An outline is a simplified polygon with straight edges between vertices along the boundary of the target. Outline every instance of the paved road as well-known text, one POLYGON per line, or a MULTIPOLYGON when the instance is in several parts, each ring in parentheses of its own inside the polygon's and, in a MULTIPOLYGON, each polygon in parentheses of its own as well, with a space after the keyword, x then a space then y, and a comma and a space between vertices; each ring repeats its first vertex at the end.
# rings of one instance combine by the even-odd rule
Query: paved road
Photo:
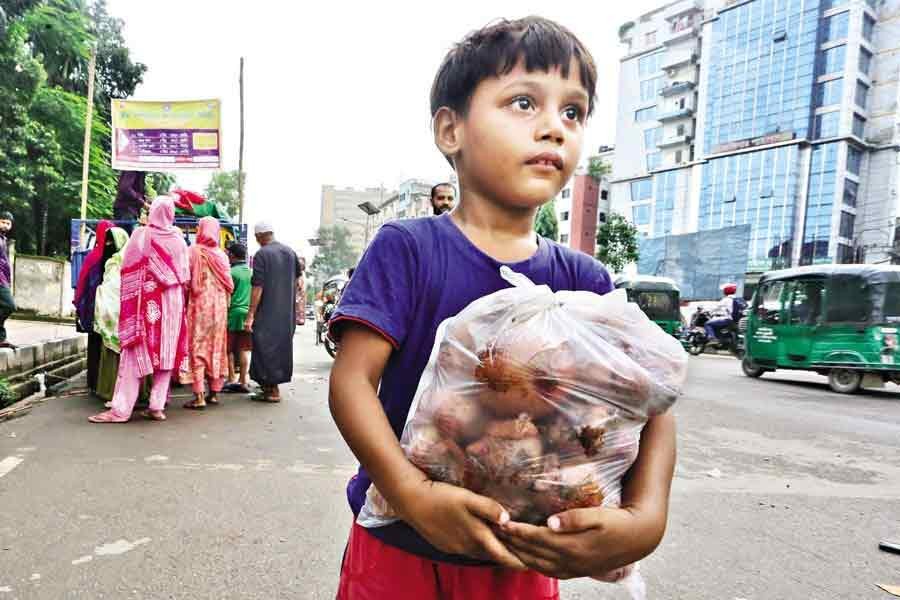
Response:
MULTIPOLYGON (((343 488, 354 463, 328 416, 326 378, 331 361, 321 348, 311 347, 309 327, 297 332, 297 371, 285 402, 278 405, 257 404, 234 396, 224 406, 201 413, 173 409, 166 424, 138 421, 125 425, 90 425, 85 418, 100 407, 81 395, 51 400, 24 417, 0 426, 0 598, 305 599, 332 598, 349 519, 343 488)), ((900 557, 878 552, 877 539, 900 534, 900 396, 894 391, 846 397, 831 393, 820 378, 797 375, 746 379, 730 358, 693 358, 689 392, 678 404, 680 454, 669 531, 660 549, 642 565, 653 599, 885 599, 874 583, 900 583, 900 557)), ((586 581, 564 583, 566 599, 625 599, 622 589, 586 581)))

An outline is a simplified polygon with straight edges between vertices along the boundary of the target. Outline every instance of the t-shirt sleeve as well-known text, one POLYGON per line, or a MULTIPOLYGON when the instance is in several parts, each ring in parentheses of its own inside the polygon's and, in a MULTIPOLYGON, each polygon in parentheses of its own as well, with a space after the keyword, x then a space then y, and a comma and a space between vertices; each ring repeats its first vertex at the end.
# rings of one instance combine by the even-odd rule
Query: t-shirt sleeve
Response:
POLYGON ((403 344, 409 330, 410 319, 414 312, 417 257, 414 240, 410 234, 401 228, 387 224, 381 228, 362 257, 351 279, 343 291, 339 306, 330 323, 331 334, 340 337, 342 324, 349 322, 361 323, 382 335, 397 349, 403 344))
POLYGON ((255 255, 253 263, 253 269, 251 283, 253 287, 263 287, 266 277, 266 271, 267 267, 266 262, 266 257, 264 252, 260 251, 255 255))
POLYGON ((614 285, 611 277, 608 271, 604 265, 592 257, 584 257, 587 259, 580 272, 580 276, 579 289, 593 292, 602 295, 606 294, 614 290, 614 285))

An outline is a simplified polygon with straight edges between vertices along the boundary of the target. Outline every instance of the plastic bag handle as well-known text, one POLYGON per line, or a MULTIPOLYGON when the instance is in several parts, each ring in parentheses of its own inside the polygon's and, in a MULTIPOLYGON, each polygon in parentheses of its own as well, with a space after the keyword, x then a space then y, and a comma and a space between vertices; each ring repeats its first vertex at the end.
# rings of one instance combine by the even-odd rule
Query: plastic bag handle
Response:
POLYGON ((516 272, 506 265, 502 265, 500 268, 500 276, 506 281, 514 287, 521 288, 535 287, 535 285, 529 278, 522 274, 516 272))

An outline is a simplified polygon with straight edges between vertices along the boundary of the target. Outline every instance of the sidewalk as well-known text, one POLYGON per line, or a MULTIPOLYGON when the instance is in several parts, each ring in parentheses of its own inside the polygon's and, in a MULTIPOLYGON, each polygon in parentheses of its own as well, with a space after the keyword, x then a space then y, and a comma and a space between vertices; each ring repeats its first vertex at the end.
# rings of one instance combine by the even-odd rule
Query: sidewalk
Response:
POLYGON ((17 346, 29 346, 53 340, 83 336, 83 334, 76 332, 74 324, 58 323, 10 319, 6 321, 7 337, 10 342, 17 346))

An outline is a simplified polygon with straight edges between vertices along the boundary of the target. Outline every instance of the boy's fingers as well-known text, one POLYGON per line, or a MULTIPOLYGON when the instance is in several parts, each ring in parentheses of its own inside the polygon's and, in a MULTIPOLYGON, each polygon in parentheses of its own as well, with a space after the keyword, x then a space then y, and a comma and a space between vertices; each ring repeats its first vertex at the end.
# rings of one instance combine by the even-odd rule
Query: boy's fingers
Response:
POLYGON ((509 514, 500 504, 489 498, 472 493, 468 493, 466 497, 465 505, 470 513, 493 525, 504 525, 510 521, 509 514))
POLYGON ((511 552, 484 526, 482 533, 477 536, 478 541, 492 560, 505 567, 512 569, 523 570, 528 568, 516 555, 511 552))
POLYGON ((534 544, 504 533, 500 530, 498 537, 513 553, 518 555, 522 552, 552 561, 558 561, 560 557, 559 553, 553 549, 548 547, 534 544))
POLYGON ((583 508, 581 509, 574 509, 551 516, 547 521, 547 526, 553 531, 559 533, 575 533, 595 529, 602 529, 604 525, 604 509, 600 508, 583 508))

